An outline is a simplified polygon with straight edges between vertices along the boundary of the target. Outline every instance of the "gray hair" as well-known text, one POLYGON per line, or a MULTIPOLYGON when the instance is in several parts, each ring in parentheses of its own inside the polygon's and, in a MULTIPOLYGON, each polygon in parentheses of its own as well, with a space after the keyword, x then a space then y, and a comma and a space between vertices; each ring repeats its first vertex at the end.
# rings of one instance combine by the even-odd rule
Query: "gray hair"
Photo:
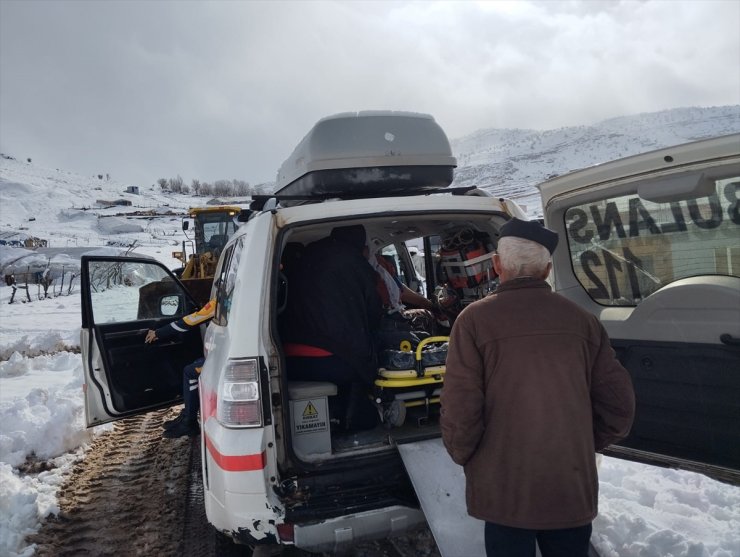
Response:
POLYGON ((544 246, 533 241, 513 236, 506 236, 498 240, 497 251, 502 267, 513 277, 534 276, 538 276, 545 272, 548 264, 551 260, 549 252, 544 246))

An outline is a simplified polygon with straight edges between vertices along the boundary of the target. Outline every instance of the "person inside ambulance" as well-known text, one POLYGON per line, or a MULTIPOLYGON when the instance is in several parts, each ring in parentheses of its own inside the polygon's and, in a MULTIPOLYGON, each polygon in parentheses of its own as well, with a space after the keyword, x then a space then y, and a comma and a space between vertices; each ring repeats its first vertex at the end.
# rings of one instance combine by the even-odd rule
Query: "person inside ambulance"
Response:
POLYGON ((362 225, 335 227, 329 236, 305 246, 290 275, 291 282, 286 308, 281 318, 281 331, 289 380, 305 381, 328 381, 337 385, 338 395, 329 398, 330 416, 339 422, 339 427, 347 431, 371 429, 379 424, 379 413, 368 397, 378 370, 374 341, 374 335, 383 312, 382 303, 376 288, 376 275, 365 257, 366 230, 362 225))
MULTIPOLYGON (((184 408, 177 417, 164 423, 163 438, 175 438, 185 436, 195 436, 199 434, 198 414, 200 406, 199 395, 199 375, 206 358, 200 357, 183 368, 183 393, 184 408)), ((155 330, 150 329, 145 338, 145 343, 149 344, 161 340, 165 340, 207 323, 215 316, 216 299, 212 299, 201 309, 155 330)))
POLYGON ((437 319, 443 318, 436 300, 432 301, 412 290, 399 279, 394 265, 380 253, 371 253, 371 249, 367 245, 366 252, 369 263, 376 273, 376 288, 383 304, 385 315, 399 320, 402 326, 407 324, 410 329, 422 331, 432 335, 437 333, 437 319), (406 304, 413 307, 407 309, 406 304))
POLYGON ((488 234, 465 227, 451 230, 440 238, 441 242, 439 250, 435 253, 437 285, 435 293, 436 302, 447 320, 443 324, 450 328, 465 305, 483 297, 492 292, 498 284, 498 278, 491 262, 495 249, 488 234))

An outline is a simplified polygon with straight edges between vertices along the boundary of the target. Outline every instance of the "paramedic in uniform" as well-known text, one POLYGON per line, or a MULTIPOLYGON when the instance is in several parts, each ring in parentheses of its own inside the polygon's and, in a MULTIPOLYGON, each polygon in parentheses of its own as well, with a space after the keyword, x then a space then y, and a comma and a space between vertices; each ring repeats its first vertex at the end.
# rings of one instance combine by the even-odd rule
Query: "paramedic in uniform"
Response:
POLYGON ((634 394, 630 377, 617 359, 599 319, 553 291, 545 280, 551 269, 550 257, 557 244, 558 234, 534 222, 513 218, 502 227, 493 265, 502 282, 492 295, 465 308, 453 326, 446 364, 446 375, 441 400, 441 421, 443 441, 453 460, 465 468, 467 513, 485 522, 485 544, 488 557, 534 557, 536 541, 544 557, 587 557, 593 519, 597 516, 598 483, 595 453, 627 436, 634 416, 634 394))
MULTIPOLYGON (((184 407, 180 414, 175 419, 165 422, 163 437, 168 438, 175 438, 183 436, 194 436, 200 433, 198 422, 198 414, 200 406, 199 395, 199 377, 205 358, 201 357, 197 359, 183 368, 183 395, 184 407)), ((164 340, 185 332, 208 322, 214 317, 216 302, 213 298, 201 309, 155 330, 149 330, 145 338, 145 343, 149 344, 159 340, 164 340)))

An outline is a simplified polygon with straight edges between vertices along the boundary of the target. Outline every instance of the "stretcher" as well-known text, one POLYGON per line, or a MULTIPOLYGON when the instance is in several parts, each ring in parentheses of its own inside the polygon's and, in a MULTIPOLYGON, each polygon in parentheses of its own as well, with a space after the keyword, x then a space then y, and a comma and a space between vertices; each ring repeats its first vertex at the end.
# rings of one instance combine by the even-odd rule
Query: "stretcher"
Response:
POLYGON ((438 404, 446 369, 445 365, 424 365, 423 351, 425 347, 434 344, 440 344, 449 342, 449 336, 432 336, 424 339, 419 342, 414 353, 413 367, 398 370, 382 368, 378 369, 378 377, 374 380, 376 402, 380 404, 388 403, 393 400, 401 400, 406 408, 417 408, 421 407, 424 411, 419 420, 420 422, 428 420, 431 405, 438 404))

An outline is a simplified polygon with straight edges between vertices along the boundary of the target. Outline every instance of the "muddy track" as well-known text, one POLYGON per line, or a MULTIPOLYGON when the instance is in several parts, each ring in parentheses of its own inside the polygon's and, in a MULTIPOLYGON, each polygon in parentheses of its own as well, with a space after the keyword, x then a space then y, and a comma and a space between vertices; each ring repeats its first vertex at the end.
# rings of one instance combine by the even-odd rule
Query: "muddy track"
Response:
MULTIPOLYGON (((106 556, 137 555, 184 556, 184 536, 186 523, 191 534, 193 526, 200 525, 199 538, 207 537, 207 528, 204 520, 188 520, 188 507, 192 500, 189 488, 192 447, 198 443, 190 438, 162 439, 161 423, 171 415, 167 410, 119 421, 112 431, 99 436, 88 451, 85 459, 76 465, 70 477, 59 491, 60 514, 46 522, 38 533, 30 541, 37 544, 37 556, 79 556, 83 555, 106 556)), ((193 555, 205 555, 197 551, 193 555)))
MULTIPOLYGON (((200 557, 214 557, 214 532, 206 520, 203 502, 199 438, 163 439, 161 424, 177 414, 174 410, 154 412, 116 422, 113 430, 98 436, 58 493, 60 513, 48 519, 29 541, 37 545, 36 555, 43 557, 115 556, 200 557)), ((439 557, 429 529, 422 529, 409 535, 387 540, 359 544, 348 553, 354 557, 439 557)), ((265 547, 254 555, 276 555, 265 547)))

